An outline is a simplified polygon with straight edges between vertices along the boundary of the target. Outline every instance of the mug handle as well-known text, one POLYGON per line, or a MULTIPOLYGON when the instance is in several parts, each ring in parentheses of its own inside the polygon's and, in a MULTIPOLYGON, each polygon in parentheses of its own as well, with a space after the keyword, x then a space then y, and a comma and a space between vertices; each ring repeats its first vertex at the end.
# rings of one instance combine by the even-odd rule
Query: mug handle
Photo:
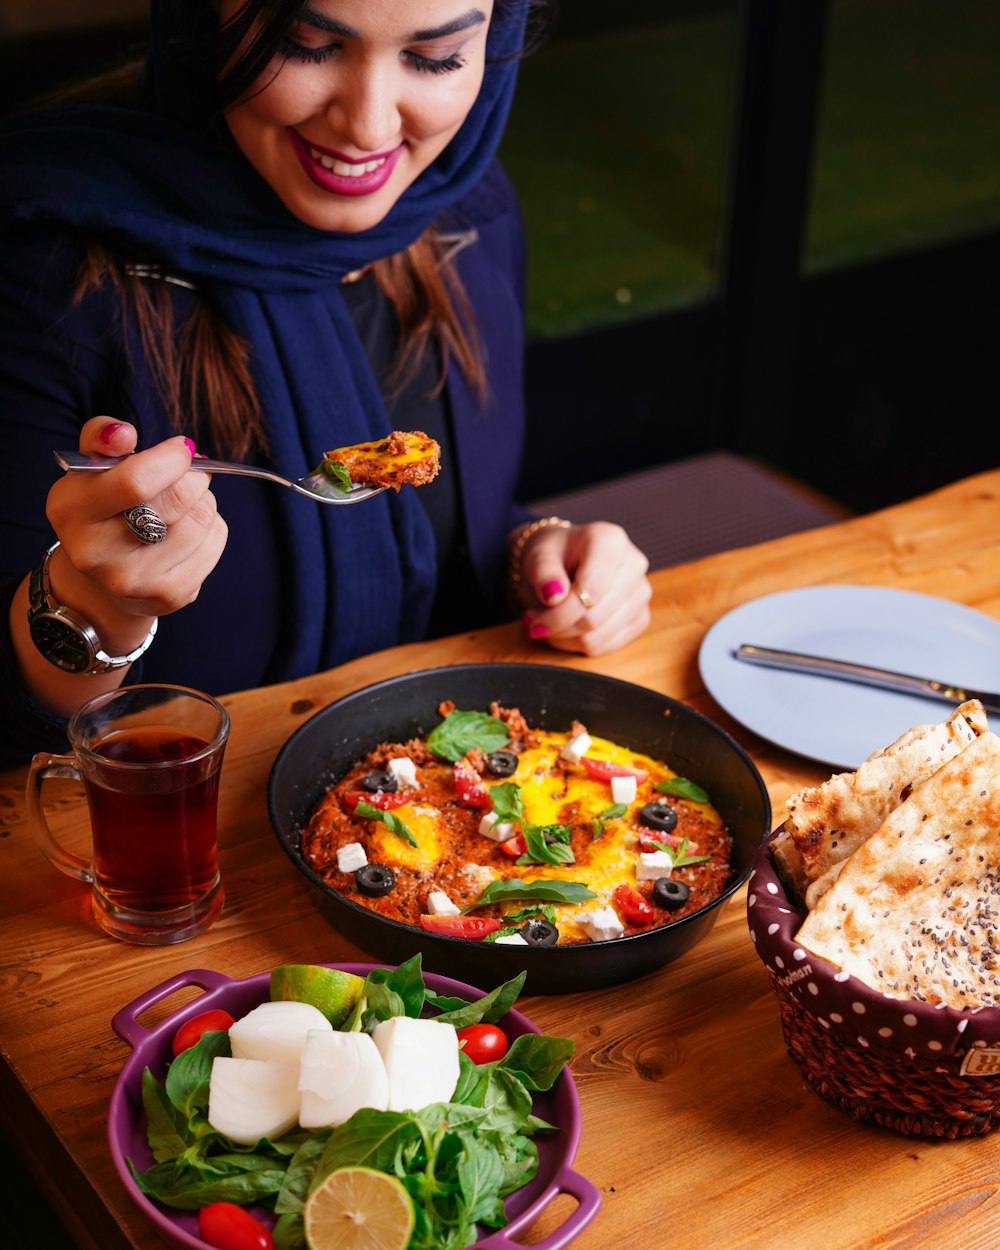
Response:
POLYGON ((36 842, 45 857, 60 871, 87 883, 93 883, 93 874, 90 862, 60 845, 56 840, 48 824, 42 800, 42 787, 45 780, 51 778, 75 780, 82 783, 83 779, 73 755, 57 756, 40 753, 33 757, 26 784, 26 802, 29 819, 36 842))

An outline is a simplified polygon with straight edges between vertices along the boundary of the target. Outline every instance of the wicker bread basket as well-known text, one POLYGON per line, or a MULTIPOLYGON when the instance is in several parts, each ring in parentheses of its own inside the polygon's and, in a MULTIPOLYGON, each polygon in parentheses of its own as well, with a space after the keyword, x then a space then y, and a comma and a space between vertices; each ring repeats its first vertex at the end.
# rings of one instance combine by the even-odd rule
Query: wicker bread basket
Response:
POLYGON ((953 1138, 987 1133, 1000 1122, 1000 1008, 961 1011, 914 1000, 900 1000, 887 997, 800 947, 794 939, 805 913, 790 899, 769 852, 774 835, 761 846, 749 881, 747 911, 750 934, 779 1002, 782 1032, 789 1053, 814 1091, 853 1117, 907 1134, 953 1138))

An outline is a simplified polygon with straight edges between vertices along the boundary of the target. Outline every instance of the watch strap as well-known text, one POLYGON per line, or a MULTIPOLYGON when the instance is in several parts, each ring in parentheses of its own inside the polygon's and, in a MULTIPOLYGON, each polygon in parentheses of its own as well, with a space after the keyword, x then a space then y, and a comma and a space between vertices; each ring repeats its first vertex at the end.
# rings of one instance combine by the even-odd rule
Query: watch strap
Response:
MULTIPOLYGON (((92 662, 86 669, 78 670, 81 675, 96 675, 128 666, 143 655, 156 636, 159 618, 154 618, 149 632, 144 640, 126 655, 112 656, 106 652, 100 639, 93 627, 75 611, 58 603, 52 592, 49 574, 49 566, 52 556, 61 544, 57 540, 46 551, 33 569, 29 581, 29 619, 42 611, 57 617, 79 634, 94 656, 92 662)), ((45 658, 61 667, 54 659, 41 651, 45 658)))

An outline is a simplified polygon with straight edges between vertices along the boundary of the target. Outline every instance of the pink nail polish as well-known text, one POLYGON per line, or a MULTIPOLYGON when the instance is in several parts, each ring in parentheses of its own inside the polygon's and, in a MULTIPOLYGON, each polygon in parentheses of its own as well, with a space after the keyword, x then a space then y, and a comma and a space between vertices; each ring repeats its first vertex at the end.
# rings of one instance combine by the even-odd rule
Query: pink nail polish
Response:
POLYGON ((560 595, 564 592, 564 587, 561 581, 556 578, 545 583, 542 588, 542 593, 543 597, 547 602, 552 600, 560 595))
POLYGON ((196 444, 189 437, 184 437, 183 441, 193 459, 196 456, 197 452, 196 444))
POLYGON ((113 422, 104 426, 98 435, 99 441, 105 444, 109 443, 113 438, 117 431, 121 429, 125 423, 121 422, 113 422))
POLYGON ((548 636, 549 630, 547 626, 540 622, 534 622, 528 628, 528 636, 532 639, 541 639, 548 636))

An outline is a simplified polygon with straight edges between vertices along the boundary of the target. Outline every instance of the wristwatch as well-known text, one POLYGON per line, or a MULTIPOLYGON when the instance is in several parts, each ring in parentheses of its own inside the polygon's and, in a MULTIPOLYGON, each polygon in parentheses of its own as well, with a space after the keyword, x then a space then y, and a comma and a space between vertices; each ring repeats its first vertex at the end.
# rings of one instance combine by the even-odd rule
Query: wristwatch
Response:
POLYGON ((127 666, 144 654, 156 635, 158 622, 155 618, 147 636, 139 646, 127 655, 112 657, 106 653, 94 629, 73 610, 59 604, 52 595, 48 571, 51 557, 61 544, 57 541, 46 552, 32 571, 29 582, 29 603, 28 620, 30 635, 37 649, 49 662, 66 672, 84 675, 96 675, 127 666))

